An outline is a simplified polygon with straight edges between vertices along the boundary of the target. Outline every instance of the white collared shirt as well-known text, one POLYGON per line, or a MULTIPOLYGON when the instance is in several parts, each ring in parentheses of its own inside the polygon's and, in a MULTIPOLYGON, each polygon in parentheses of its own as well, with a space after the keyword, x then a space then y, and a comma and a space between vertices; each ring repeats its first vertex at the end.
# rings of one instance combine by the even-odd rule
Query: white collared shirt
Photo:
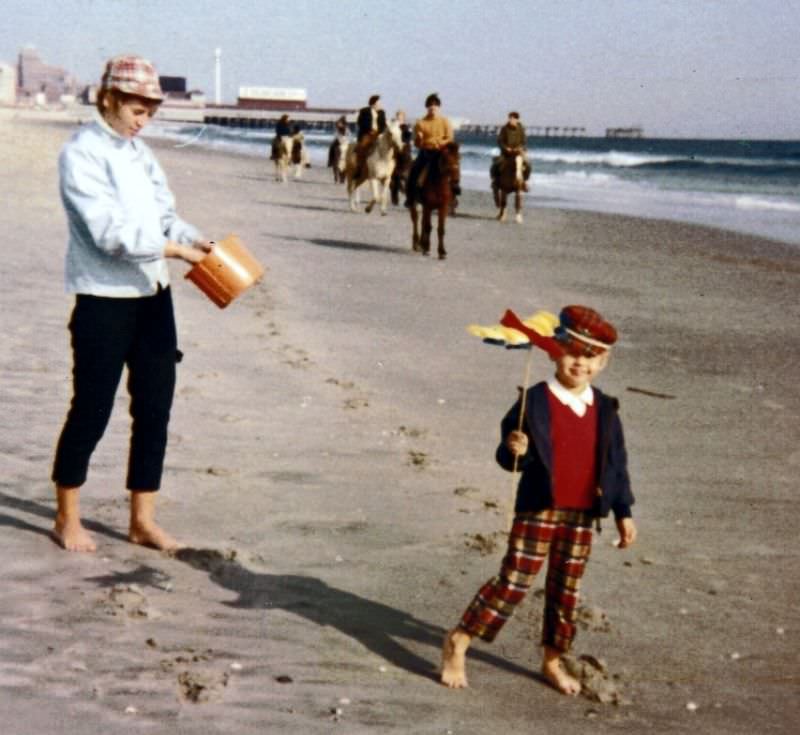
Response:
POLYGON ((547 385, 552 394, 563 404, 569 407, 577 416, 582 417, 586 414, 587 407, 593 405, 594 401, 594 393, 592 388, 589 384, 580 394, 575 394, 566 389, 555 377, 547 381, 547 385))
POLYGON ((169 284, 169 275, 163 251, 168 240, 188 245, 202 237, 198 230, 176 216, 174 199, 162 170, 148 146, 138 138, 128 139, 115 132, 98 114, 92 122, 80 128, 64 146, 59 157, 60 191, 68 222, 69 238, 66 259, 65 280, 67 292, 112 297, 134 297, 151 295, 169 284))

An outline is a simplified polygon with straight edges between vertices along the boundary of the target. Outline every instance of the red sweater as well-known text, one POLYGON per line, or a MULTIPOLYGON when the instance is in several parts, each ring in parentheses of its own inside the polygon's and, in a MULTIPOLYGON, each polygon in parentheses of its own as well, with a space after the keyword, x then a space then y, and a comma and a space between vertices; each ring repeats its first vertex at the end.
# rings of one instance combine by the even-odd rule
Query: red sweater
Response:
POLYGON ((583 417, 579 417, 570 407, 563 404, 548 390, 552 449, 552 491, 554 507, 587 510, 592 508, 595 495, 596 473, 597 415, 596 403, 587 406, 587 410, 583 417))

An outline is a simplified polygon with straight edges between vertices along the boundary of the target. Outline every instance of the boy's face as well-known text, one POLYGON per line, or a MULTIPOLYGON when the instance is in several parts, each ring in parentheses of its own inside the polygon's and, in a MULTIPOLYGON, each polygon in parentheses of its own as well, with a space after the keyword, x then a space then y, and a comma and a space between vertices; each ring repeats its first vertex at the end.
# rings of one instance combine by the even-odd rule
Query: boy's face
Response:
POLYGON ((576 393, 583 391, 606 366, 609 358, 609 352, 605 351, 597 355, 592 356, 568 354, 564 354, 554 360, 556 367, 556 378, 565 388, 576 393))
POLYGON ((104 118, 110 127, 124 138, 131 139, 137 135, 150 121, 158 108, 158 103, 140 98, 132 97, 121 100, 117 105, 110 101, 105 105, 104 118))

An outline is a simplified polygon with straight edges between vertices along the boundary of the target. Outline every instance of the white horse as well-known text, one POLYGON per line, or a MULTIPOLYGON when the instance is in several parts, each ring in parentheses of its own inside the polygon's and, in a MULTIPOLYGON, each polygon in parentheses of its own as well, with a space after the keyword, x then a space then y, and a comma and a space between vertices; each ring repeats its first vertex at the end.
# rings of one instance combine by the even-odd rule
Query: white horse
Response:
POLYGON ((370 181, 372 198, 365 208, 366 213, 371 212, 377 202, 379 203, 381 215, 386 215, 390 192, 391 177, 395 167, 398 153, 402 146, 400 126, 390 125, 376 137, 374 146, 367 156, 364 168, 356 177, 357 159, 355 145, 348 146, 345 172, 350 209, 355 212, 360 202, 358 189, 366 181, 370 181))
POLYGON ((272 156, 275 164, 275 180, 282 183, 287 183, 289 166, 291 159, 291 151, 292 141, 291 137, 284 136, 277 143, 273 150, 272 156))

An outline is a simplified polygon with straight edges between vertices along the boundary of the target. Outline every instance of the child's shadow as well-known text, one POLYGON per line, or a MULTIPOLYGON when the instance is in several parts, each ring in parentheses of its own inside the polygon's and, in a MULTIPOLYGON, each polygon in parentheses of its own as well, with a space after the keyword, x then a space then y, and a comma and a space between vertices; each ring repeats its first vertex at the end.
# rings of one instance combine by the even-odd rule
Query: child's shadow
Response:
MULTIPOLYGON (((185 548, 174 552, 174 557, 198 569, 208 571, 211 579, 217 584, 238 594, 238 599, 228 604, 233 607, 246 608, 276 608, 294 613, 320 626, 331 626, 358 641, 368 649, 397 667, 438 681, 437 664, 421 657, 399 643, 395 639, 414 641, 440 649, 446 630, 418 619, 408 613, 330 586, 320 579, 299 575, 280 575, 252 572, 236 561, 235 554, 224 554, 218 550, 185 548)), ((472 650, 472 656, 515 673, 531 676, 531 671, 483 652, 472 650)))

